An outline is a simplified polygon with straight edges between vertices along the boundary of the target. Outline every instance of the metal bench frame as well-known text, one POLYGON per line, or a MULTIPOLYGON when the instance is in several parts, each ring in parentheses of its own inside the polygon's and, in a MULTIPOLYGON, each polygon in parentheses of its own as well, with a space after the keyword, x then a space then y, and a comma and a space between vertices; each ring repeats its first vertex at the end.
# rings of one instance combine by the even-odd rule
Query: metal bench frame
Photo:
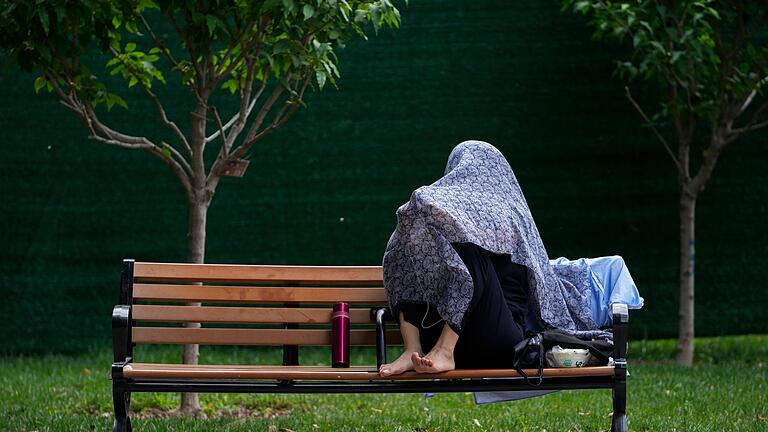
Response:
MULTIPOLYGON (((114 359, 111 370, 115 419, 113 432, 130 432, 132 428, 129 416, 131 394, 137 392, 255 393, 402 393, 512 391, 592 389, 611 388, 613 401, 612 432, 626 432, 628 428, 626 414, 626 394, 628 325, 629 316, 627 306, 622 304, 612 304, 614 347, 614 372, 612 376, 545 377, 537 388, 527 384, 523 378, 465 379, 435 380, 426 375, 423 380, 405 380, 335 381, 195 379, 146 379, 126 378, 123 373, 125 366, 133 363, 132 327, 136 325, 132 318, 133 290, 133 260, 124 260, 121 278, 120 303, 114 307, 112 315, 112 328, 114 359)), ((385 324, 391 317, 386 308, 373 308, 371 313, 376 325, 376 343, 377 367, 386 362, 385 324)), ((284 345, 284 365, 298 365, 298 348, 292 345, 284 345)))

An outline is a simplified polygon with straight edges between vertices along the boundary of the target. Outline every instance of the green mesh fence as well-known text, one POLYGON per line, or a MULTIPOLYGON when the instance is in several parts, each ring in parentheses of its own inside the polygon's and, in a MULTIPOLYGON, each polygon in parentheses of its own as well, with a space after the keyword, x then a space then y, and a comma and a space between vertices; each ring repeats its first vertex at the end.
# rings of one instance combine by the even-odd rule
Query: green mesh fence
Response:
MULTIPOLYGON (((621 49, 593 42, 581 19, 560 12, 559 2, 413 1, 403 11, 403 29, 352 43, 340 52, 342 77, 338 88, 311 93, 308 105, 281 130, 256 147, 245 179, 224 178, 209 212, 207 261, 226 263, 323 264, 379 264, 387 240, 395 224, 394 210, 417 188, 441 176, 448 153, 460 141, 473 138, 492 142, 506 154, 520 181, 551 257, 576 257, 621 254, 627 262, 648 306, 632 318, 633 337, 671 337, 677 333, 677 202, 674 167, 623 96, 623 84, 612 76, 612 62, 621 49)), ((93 344, 108 344, 111 306, 117 301, 120 260, 183 261, 186 255, 186 208, 182 192, 168 168, 150 155, 87 141, 84 127, 51 96, 34 96, 31 75, 9 72, 0 79, 0 194, 0 352, 76 351, 93 344)), ((761 132, 727 150, 699 204, 697 226, 697 329, 700 336, 767 331, 762 268, 768 253, 768 235, 762 225, 768 218, 768 184, 765 180, 766 132, 761 132)), ((109 120, 133 131, 165 136, 151 105, 137 93, 123 92, 132 111, 113 110, 109 120)), ((183 89, 159 89, 175 120, 188 122, 188 96, 183 89)))

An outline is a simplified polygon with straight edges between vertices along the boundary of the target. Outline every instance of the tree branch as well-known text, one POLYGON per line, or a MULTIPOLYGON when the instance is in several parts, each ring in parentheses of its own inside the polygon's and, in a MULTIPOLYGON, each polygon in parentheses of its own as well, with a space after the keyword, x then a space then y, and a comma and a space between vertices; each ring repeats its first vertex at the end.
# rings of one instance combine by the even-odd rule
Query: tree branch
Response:
POLYGON ((745 100, 739 109, 736 116, 738 117, 740 115, 747 109, 752 102, 758 91, 764 84, 768 83, 768 75, 758 81, 755 85, 755 87, 746 98, 745 100))
POLYGON ((279 98, 285 90, 285 87, 281 82, 273 91, 269 98, 267 99, 254 120, 246 135, 244 143, 235 151, 239 151, 245 144, 250 142, 257 133, 264 120, 274 104, 279 98))
POLYGON ((100 132, 110 138, 128 144, 134 145, 134 148, 146 148, 157 147, 154 143, 145 137, 134 136, 125 134, 112 129, 101 122, 93 109, 88 103, 82 103, 83 113, 88 124, 94 130, 100 132))
POLYGON ((709 146, 704 153, 704 159, 697 173, 691 181, 690 184, 690 191, 696 194, 704 190, 705 186, 713 171, 717 163, 720 154, 727 144, 719 135, 714 135, 711 139, 709 146))
POLYGON ((96 132, 94 127, 89 127, 90 131, 88 138, 94 140, 107 144, 121 147, 129 149, 150 149, 154 147, 153 145, 141 144, 132 144, 121 141, 115 139, 105 138, 101 136, 96 132))
MULTIPOLYGON (((73 90, 67 95, 59 85, 55 73, 49 69, 43 69, 44 74, 53 87, 61 102, 86 124, 89 131, 88 138, 106 144, 129 149, 143 149, 162 159, 164 163, 170 167, 181 183, 189 199, 192 195, 192 189, 186 169, 189 170, 189 166, 174 147, 166 145, 171 154, 179 158, 179 161, 166 155, 160 148, 145 137, 137 137, 118 132, 101 122, 93 109, 88 102, 82 103, 76 99, 76 95, 73 90)), ((71 82, 71 78, 66 79, 71 82)))
POLYGON ((163 148, 167 148, 178 160, 178 161, 184 168, 189 175, 193 173, 190 165, 186 159, 180 154, 176 148, 164 142, 163 143, 163 148))
MULTIPOLYGON (((216 72, 214 76, 214 81, 210 84, 213 88, 219 80, 226 76, 247 56, 247 52, 253 44, 247 44, 241 48, 241 53, 233 60, 220 72, 216 72)), ((249 29, 254 25, 254 21, 250 20, 245 26, 242 32, 230 46, 225 54, 221 59, 220 64, 223 65, 230 59, 230 56, 235 46, 241 44, 249 29)), ((260 28, 259 35, 252 39, 259 42, 263 36, 260 28)), ((258 52, 251 57, 258 57, 258 52)), ((260 51, 261 47, 257 50, 260 51)))
POLYGON ((734 129, 731 131, 741 134, 749 132, 763 128, 767 126, 768 126, 768 120, 758 123, 754 123, 743 128, 734 129))
POLYGON ((768 101, 765 102, 756 110, 751 119, 745 126, 738 128, 731 128, 729 124, 726 131, 728 135, 725 143, 730 143, 734 141, 744 134, 768 126, 768 120, 762 121, 763 122, 758 121, 760 115, 768 109, 768 101))
POLYGON ((675 156, 672 150, 667 141, 651 121, 649 118, 639 105, 634 99, 630 91, 628 86, 625 86, 626 96, 630 102, 640 114, 647 124, 651 129, 656 136, 663 145, 667 152, 677 168, 679 172, 684 172, 678 160, 675 156))
MULTIPOLYGON (((219 134, 223 136, 225 130, 232 126, 231 131, 224 141, 206 181, 215 186, 218 176, 218 168, 222 161, 228 158, 230 150, 237 138, 244 128, 257 100, 259 99, 265 88, 267 83, 266 79, 263 80, 259 90, 255 96, 251 99, 256 62, 252 61, 248 66, 245 89, 239 87, 240 101, 240 109, 224 127, 220 128, 220 132, 215 133, 209 138, 213 139, 219 134)), ((265 75, 269 70, 269 66, 265 70, 265 75)))
MULTIPOLYGON (((209 182, 214 181, 220 166, 228 161, 236 160, 243 157, 257 141, 271 131, 281 127, 299 106, 309 80, 307 78, 297 98, 292 98, 297 94, 295 89, 290 89, 292 94, 288 96, 270 125, 260 132, 259 129, 269 112, 286 88, 282 83, 274 89, 270 97, 266 100, 253 122, 242 144, 236 148, 230 154, 225 155, 222 151, 213 166, 208 177, 209 182), (292 109, 286 114, 286 109, 293 104, 292 109)), ((258 98, 266 84, 265 80, 259 92, 254 99, 258 98)), ((230 133, 229 140, 233 142, 233 133, 230 133)), ((246 125, 244 123, 236 126, 242 128, 246 125)), ((301 81, 296 80, 296 89, 301 81)))
POLYGON ((187 197, 189 201, 194 198, 194 196, 188 174, 183 170, 177 161, 163 154, 161 150, 157 148, 154 148, 150 150, 150 153, 161 159, 164 163, 170 167, 181 183, 187 197))
POLYGON ((204 78, 204 73, 194 54, 194 50, 189 36, 183 32, 170 12, 165 14, 174 29, 182 40, 183 40, 190 57, 190 62, 194 67, 197 77, 197 85, 196 94, 199 100, 203 99, 202 98, 198 90, 204 85, 205 76, 204 78))
POLYGON ((118 59, 125 69, 135 78, 149 98, 154 102, 161 116, 162 121, 177 137, 191 157, 192 151, 188 141, 175 122, 169 120, 166 112, 160 100, 133 68, 121 59, 118 52, 113 49, 110 50, 114 58, 118 59))
MULTIPOLYGON (((227 145, 227 140, 221 118, 216 107, 212 105, 210 108, 213 112, 218 128, 219 132, 217 133, 221 136, 222 144, 222 148, 226 154, 228 152, 227 145)), ((206 137, 206 143, 209 142, 206 137)))
MULTIPOLYGON (((117 132, 103 124, 98 118, 93 110, 86 106, 85 121, 91 133, 87 138, 104 143, 130 149, 144 149, 159 158, 172 169, 181 183, 188 197, 192 197, 192 190, 189 178, 188 171, 185 172, 184 167, 189 170, 189 166, 182 157, 183 165, 178 161, 167 155, 156 145, 144 137, 133 137, 117 132), (106 137, 99 135, 99 132, 107 136, 106 137)), ((178 157, 182 156, 175 149, 165 144, 171 153, 178 157)))
POLYGON ((237 159, 243 157, 250 149, 253 145, 266 135, 274 130, 278 129, 291 117, 301 104, 304 93, 310 81, 309 77, 305 78, 300 91, 296 93, 300 79, 296 83, 296 89, 291 90, 296 97, 289 96, 283 104, 280 110, 275 116, 271 124, 260 132, 249 139, 247 135, 245 142, 230 156, 230 159, 237 159))
MULTIPOLYGON (((240 111, 239 113, 234 114, 230 120, 211 135, 206 138, 206 144, 214 140, 220 136, 232 126, 241 116, 240 111)), ((246 111, 245 116, 246 117, 250 114, 257 100, 255 97, 251 102, 246 111)))
POLYGON ((151 28, 146 20, 143 15, 139 15, 140 18, 144 26, 147 30, 153 40, 154 40, 155 44, 161 51, 169 61, 177 70, 181 71, 178 61, 174 58, 169 49, 166 48, 164 44, 156 35, 151 28))
POLYGON ((266 66, 262 74, 263 79, 260 87, 255 96, 251 97, 253 89, 253 82, 255 78, 255 70, 256 64, 254 61, 249 67, 246 78, 247 82, 245 91, 241 90, 241 100, 240 111, 237 120, 234 125, 232 132, 230 132, 227 145, 228 148, 232 148, 236 139, 244 129, 246 125, 251 112, 257 100, 259 100, 266 88, 268 81, 268 75, 270 72, 270 66, 266 66))

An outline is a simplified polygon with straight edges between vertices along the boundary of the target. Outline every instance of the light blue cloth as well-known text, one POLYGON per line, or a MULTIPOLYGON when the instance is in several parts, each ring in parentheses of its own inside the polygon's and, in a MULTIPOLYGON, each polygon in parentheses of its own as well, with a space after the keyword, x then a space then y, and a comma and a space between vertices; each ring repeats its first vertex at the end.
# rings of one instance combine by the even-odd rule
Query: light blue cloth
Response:
POLYGON ((569 260, 563 257, 550 261, 556 273, 577 273, 587 272, 589 276, 592 299, 590 303, 592 317, 595 323, 600 326, 611 326, 612 320, 610 305, 616 303, 622 303, 627 305, 629 309, 641 309, 645 300, 640 296, 636 285, 632 278, 622 257, 618 255, 594 258, 582 258, 575 260, 569 260))

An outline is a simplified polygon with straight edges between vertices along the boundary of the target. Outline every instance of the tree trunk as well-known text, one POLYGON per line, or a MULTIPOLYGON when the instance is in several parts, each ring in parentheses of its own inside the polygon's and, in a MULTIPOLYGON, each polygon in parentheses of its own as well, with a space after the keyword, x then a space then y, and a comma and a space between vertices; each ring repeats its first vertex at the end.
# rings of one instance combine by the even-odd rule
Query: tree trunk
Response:
MULTIPOLYGON (((189 209, 188 254, 188 263, 203 263, 205 255, 206 228, 207 214, 210 202, 201 192, 196 194, 195 199, 188 204, 189 209)), ((181 398, 181 411, 188 414, 195 414, 199 413, 201 409, 197 393, 182 393, 181 398)), ((199 345, 195 344, 184 345, 182 358, 183 364, 198 364, 199 352, 199 345)), ((185 323, 184 326, 190 328, 201 328, 200 323, 185 323)), ((188 303, 189 306, 200 306, 202 303, 188 303)))
MULTIPOLYGON (((190 161, 191 171, 191 189, 188 195, 189 221, 188 242, 188 263, 203 263, 205 256, 206 224, 207 212, 213 196, 213 191, 206 188, 206 177, 204 157, 207 106, 205 105, 209 94, 203 94, 202 99, 191 114, 191 157, 190 161)), ((194 415, 201 411, 198 394, 194 393, 182 393, 180 410, 184 413, 194 415)), ((182 359, 184 364, 198 364, 199 350, 199 345, 195 344, 184 345, 182 359)), ((200 323, 186 323, 184 327, 197 328, 201 327, 200 323)), ((190 306, 200 306, 202 303, 189 303, 190 306)))
POLYGON ((683 184, 680 191, 679 213, 680 219, 680 263, 679 328, 679 335, 677 349, 677 362, 682 365, 691 366, 693 362, 694 348, 694 279, 695 257, 695 211, 697 194, 690 191, 687 185, 683 184))

